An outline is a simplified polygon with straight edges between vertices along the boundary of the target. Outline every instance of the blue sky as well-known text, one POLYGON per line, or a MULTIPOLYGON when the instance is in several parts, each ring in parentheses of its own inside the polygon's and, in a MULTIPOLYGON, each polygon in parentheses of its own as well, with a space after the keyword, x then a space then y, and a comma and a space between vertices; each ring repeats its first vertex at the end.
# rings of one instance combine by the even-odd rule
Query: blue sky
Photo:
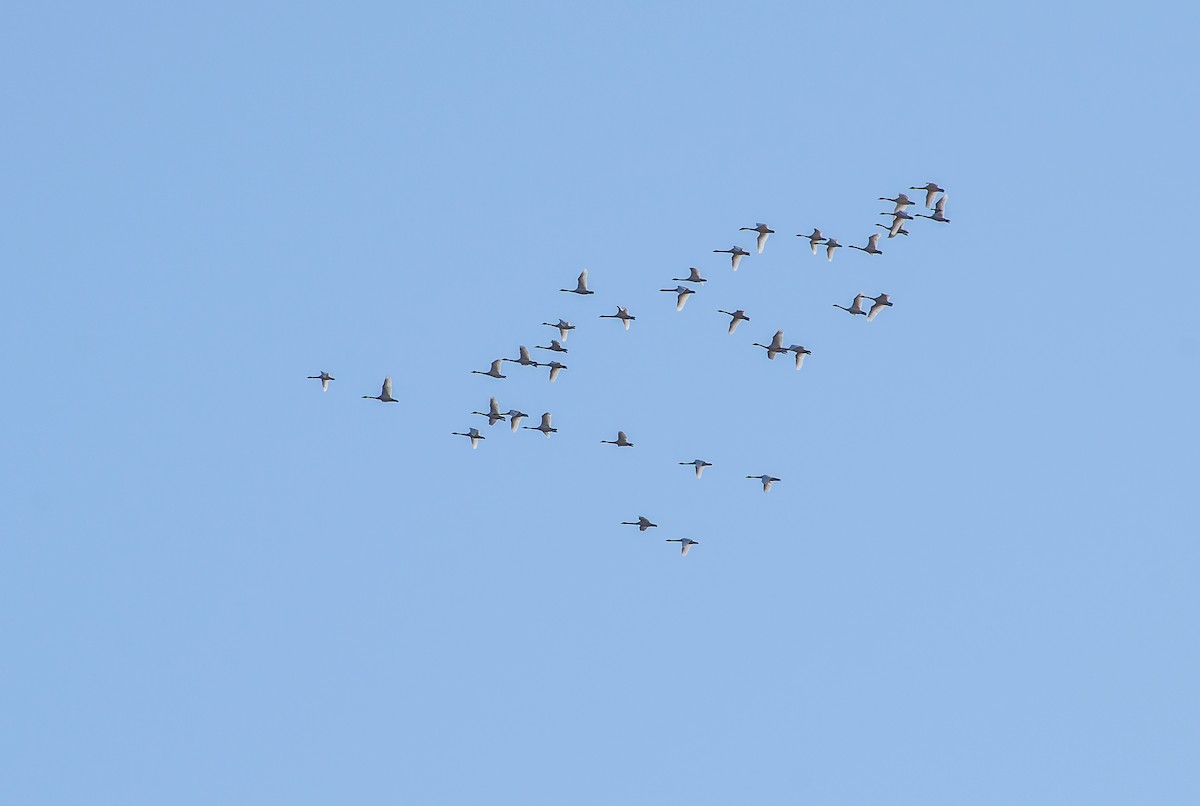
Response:
POLYGON ((9 9, 3 31, 5 233, 6 471, 1 569, 0 800, 18 804, 405 803, 1192 804, 1200 797, 1196 570, 1197 336, 1187 306, 1200 292, 1189 240, 1196 203, 1195 8, 1180 4, 956 7, 862 3, 453 6, 115 3, 101 10, 56 3, 9 9), (793 235, 814 228, 861 245, 895 191, 932 180, 950 189, 949 226, 917 221, 878 258, 842 250, 831 265, 793 235), (508 364, 504 381, 469 374, 554 335, 540 321, 576 322, 560 379, 508 364), (496 394, 503 409, 555 413, 553 439, 469 416, 496 394), (713 250, 754 241, 737 230, 760 220, 778 232, 734 274, 713 250), (801 372, 749 345, 778 330, 814 351, 801 372), (834 309, 858 292, 889 292, 896 305, 869 324, 834 309), (678 314, 664 289, 692 265, 710 279, 678 314), (630 332, 597 317, 619 304, 639 317, 630 332), (400 405, 363 401, 391 373, 400 405), (586 266, 595 296, 560 294, 586 266), (476 451, 451 433, 474 425, 489 437, 476 451), (732 337, 718 307, 751 314, 732 337), (661 525, 643 534, 619 523, 642 513, 661 525), (305 377, 325 369, 337 377, 327 395, 305 377), (678 461, 712 461, 699 483, 678 461), (666 537, 701 541, 685 560, 666 537), (746 474, 781 477, 769 496, 746 474), (621 428, 637 447, 601 446, 621 428))

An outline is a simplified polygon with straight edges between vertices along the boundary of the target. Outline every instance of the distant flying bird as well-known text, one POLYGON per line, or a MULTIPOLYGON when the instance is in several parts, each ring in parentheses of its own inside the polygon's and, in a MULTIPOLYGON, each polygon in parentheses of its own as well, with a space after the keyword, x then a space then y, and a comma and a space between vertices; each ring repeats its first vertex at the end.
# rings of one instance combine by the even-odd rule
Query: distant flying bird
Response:
POLYGON ((567 340, 567 332, 576 328, 567 321, 560 318, 556 324, 544 322, 541 324, 559 329, 560 335, 560 339, 563 341, 567 340))
POLYGON ((587 288, 588 269, 584 269, 578 277, 576 289, 560 289, 560 291, 584 295, 594 294, 595 293, 587 288))
POLYGON ((611 318, 620 319, 624 325, 624 329, 628 331, 630 327, 630 322, 636 319, 636 317, 629 314, 627 308, 618 306, 618 310, 616 314, 610 315, 600 315, 600 318, 611 318))
POLYGON ((746 476, 747 479, 756 479, 762 482, 764 493, 769 492, 773 483, 782 480, 767 474, 757 476, 746 476))
POLYGON ((768 226, 762 223, 757 223, 754 228, 746 227, 739 228, 739 231, 754 231, 758 233, 757 240, 757 251, 759 255, 763 252, 763 248, 770 234, 775 233, 768 226))
POLYGON ((795 362, 796 370, 800 370, 803 364, 806 355, 810 355, 812 353, 801 345, 792 345, 787 348, 787 350, 795 353, 796 358, 795 362))
POLYGON ((518 359, 500 359, 503 361, 515 363, 518 363, 523 366, 527 366, 538 367, 542 365, 532 360, 527 347, 523 345, 519 345, 519 355, 518 359))
POLYGON ((480 374, 495 378, 506 378, 506 375, 502 375, 500 371, 503 361, 507 359, 496 359, 491 364, 490 371, 471 371, 471 374, 480 374))
POLYGON ((327 391, 329 384, 329 382, 336 379, 328 373, 323 371, 317 376, 307 376, 308 379, 318 379, 321 381, 321 385, 323 392, 327 391))
POLYGON ((782 346, 783 330, 777 330, 769 346, 753 342, 752 346, 758 346, 767 350, 767 357, 772 361, 776 354, 787 352, 787 349, 782 346))
MULTIPOLYGON (((897 234, 906 236, 909 235, 909 231, 903 228, 897 229, 897 234)), ((891 231, 891 226, 883 224, 876 224, 875 226, 882 228, 886 230, 891 231)), ((890 235, 889 235, 889 237, 895 237, 890 235)))
POLYGON ((549 377, 549 381, 553 383, 558 376, 561 370, 568 368, 567 366, 557 361, 552 361, 547 364, 542 365, 550 368, 549 377))
POLYGON ((551 340, 551 344, 547 346, 534 345, 537 349, 541 349, 564 353, 568 352, 567 348, 563 347, 559 340, 551 340))
POLYGON ((690 267, 690 272, 688 278, 672 278, 672 280, 677 281, 697 283, 707 282, 706 279, 701 276, 699 270, 695 267, 690 267))
POLYGON ((889 215, 893 216, 893 223, 888 227, 889 233, 889 239, 894 237, 902 227, 904 221, 913 219, 913 216, 904 211, 898 211, 894 213, 880 213, 885 216, 889 215))
POLYGON ((660 289, 661 291, 675 293, 677 294, 677 299, 676 310, 681 311, 686 303, 688 296, 696 292, 692 289, 682 286, 678 286, 672 289, 660 289))
POLYGON ((928 219, 942 223, 949 223, 951 220, 944 217, 945 207, 947 196, 943 194, 937 201, 932 215, 917 214, 917 217, 924 217, 928 219))
POLYGON ((849 245, 849 248, 856 249, 874 255, 880 255, 884 253, 876 247, 880 236, 879 234, 873 234, 868 239, 868 244, 866 247, 862 247, 854 245, 849 245))
POLYGON ((625 432, 619 431, 616 441, 602 440, 602 444, 613 444, 619 447, 632 447, 635 445, 628 441, 625 432))
POLYGON ((866 312, 861 309, 862 302, 866 295, 859 293, 854 299, 850 308, 835 304, 833 306, 846 311, 852 314, 861 315, 866 315, 866 312))
POLYGON ((829 238, 826 242, 828 262, 832 261, 835 249, 841 246, 835 239, 829 238))
POLYGON ((693 545, 698 545, 700 542, 685 538, 680 539, 667 539, 666 542, 681 542, 681 556, 685 556, 693 545))
POLYGON ((729 334, 733 334, 740 321, 750 321, 750 317, 746 316, 744 310, 740 309, 733 312, 730 312, 722 310, 717 311, 732 317, 728 330, 729 334))
POLYGON ((494 426, 496 422, 505 421, 505 415, 499 412, 497 398, 493 396, 490 399, 489 412, 472 411, 471 414, 479 415, 487 417, 489 426, 494 426))
POLYGON ((813 255, 817 255, 818 246, 826 240, 819 229, 814 228, 813 233, 809 235, 798 234, 797 237, 804 237, 809 239, 813 255))
POLYGON ((701 478, 702 474, 704 468, 712 466, 712 464, 700 459, 697 459, 691 462, 681 462, 677 464, 684 465, 693 466, 695 470, 695 474, 697 479, 701 478))
POLYGON ((481 435, 477 428, 470 428, 467 433, 457 432, 452 432, 452 435, 459 435, 467 437, 470 439, 472 448, 474 449, 478 447, 478 441, 487 437, 481 435))
POLYGON ((729 249, 719 250, 713 250, 714 253, 727 253, 731 255, 731 259, 733 271, 737 271, 741 258, 746 255, 751 254, 747 251, 738 246, 734 246, 729 249))
POLYGON ((883 200, 895 203, 895 211, 901 211, 912 205, 914 203, 905 193, 901 193, 895 198, 879 197, 879 200, 883 200))
POLYGON ((388 375, 383 382, 381 394, 377 396, 361 396, 365 399, 376 399, 382 402, 400 402, 392 396, 392 381, 388 375))
POLYGON ((633 525, 638 526, 639 530, 643 532, 649 528, 657 527, 657 524, 653 523, 643 516, 639 516, 638 520, 634 522, 621 522, 621 525, 633 525))
POLYGON ((518 427, 520 421, 528 416, 527 414, 515 409, 511 409, 504 413, 504 414, 509 417, 512 432, 515 433, 518 427))
POLYGON ((943 188, 939 187, 936 183, 931 182, 921 187, 910 187, 910 189, 921 190, 926 190, 926 207, 930 209, 933 205, 933 201, 936 194, 940 192, 945 192, 943 188))
POLYGON ((889 307, 893 306, 886 293, 882 293, 877 297, 866 297, 872 299, 874 303, 867 314, 867 321, 873 320, 878 313, 885 307, 889 307))
POLYGON ((523 429, 540 431, 546 436, 547 440, 552 432, 557 432, 558 429, 551 427, 551 412, 547 412, 542 415, 540 425, 537 427, 522 426, 523 429))

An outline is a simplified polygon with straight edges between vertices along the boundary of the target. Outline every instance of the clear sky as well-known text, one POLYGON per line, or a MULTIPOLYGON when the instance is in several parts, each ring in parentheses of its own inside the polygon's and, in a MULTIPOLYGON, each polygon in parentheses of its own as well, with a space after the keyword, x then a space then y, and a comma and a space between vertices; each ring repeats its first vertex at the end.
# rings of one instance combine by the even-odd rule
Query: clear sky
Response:
POLYGON ((1196 298, 1197 9, 1186 3, 697 3, 509 4, 129 3, 12 5, 1 24, 5 416, 0 574, 0 802, 15 804, 880 804, 1194 804, 1200 801, 1197 472, 1198 336, 1188 312, 1196 298), (894 192, 930 180, 949 188, 948 226, 919 219, 878 258, 843 249, 830 264, 794 235, 815 227, 862 245, 894 192), (505 381, 469 373, 554 335, 541 321, 574 321, 560 379, 509 364, 505 381), (493 396, 561 429, 551 440, 471 416, 493 396), (777 330, 813 351, 801 373, 752 346, 777 330), (869 323, 833 309, 859 292, 889 292, 896 305, 869 323), (734 274, 715 249, 746 245, 757 220, 777 233, 734 274), (666 289, 692 265, 710 279, 678 314, 666 289), (620 304, 638 317, 629 333, 600 316, 620 304), (560 294, 586 266, 595 296, 560 294), (400 405, 367 401, 391 374, 400 405), (489 438, 476 450, 450 433, 474 426, 489 438), (731 337, 718 307, 751 315, 731 337), (644 534, 618 523, 644 514, 660 525, 644 534), (326 395, 307 377, 324 369, 337 378, 326 395), (701 481, 677 461, 712 461, 701 481), (768 496, 747 474, 781 477, 768 496), (636 447, 601 445, 622 428, 636 447), (682 560, 672 536, 701 542, 682 560))

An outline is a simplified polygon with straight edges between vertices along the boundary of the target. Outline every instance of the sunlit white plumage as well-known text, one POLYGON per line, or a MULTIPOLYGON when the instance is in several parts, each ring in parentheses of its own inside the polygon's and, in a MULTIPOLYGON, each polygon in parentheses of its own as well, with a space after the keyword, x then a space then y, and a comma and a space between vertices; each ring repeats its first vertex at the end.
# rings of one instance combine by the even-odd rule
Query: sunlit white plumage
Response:
POLYGON ((563 341, 567 340, 568 332, 576 328, 567 321, 560 318, 556 324, 544 322, 541 324, 559 329, 560 335, 560 339, 563 341))
POLYGON ((949 223, 950 219, 946 218, 944 214, 947 196, 943 194, 937 201, 934 208, 934 213, 931 215, 917 214, 917 217, 924 217, 928 219, 942 223, 949 223))
POLYGON ((685 282, 700 283, 707 282, 707 280, 701 276, 697 267, 690 267, 688 278, 672 278, 672 280, 685 282))
POLYGON ((865 295, 860 293, 854 299, 851 307, 848 308, 834 303, 833 307, 839 308, 852 314, 861 315, 865 315, 866 313, 861 307, 863 299, 866 299, 865 295))
POLYGON ((629 442, 624 431, 619 431, 616 441, 602 440, 602 444, 613 444, 619 447, 634 447, 633 443, 629 442))
POLYGON ((926 190, 926 201, 925 203, 927 208, 932 208, 934 198, 938 192, 945 192, 943 188, 939 187, 936 183, 930 182, 924 186, 918 187, 914 186, 909 189, 926 190))
POLYGON ((541 431, 548 439, 552 432, 557 432, 558 429, 551 427, 551 412, 547 412, 542 415, 540 425, 536 427, 522 426, 523 429, 541 431))
POLYGON ((481 435, 477 428, 470 428, 468 432, 464 433, 460 432, 452 432, 453 435, 461 435, 470 439, 472 448, 474 449, 478 447, 478 441, 487 437, 481 435))
POLYGON ((788 346, 787 350, 796 354, 795 364, 796 370, 800 370, 803 364, 806 355, 810 355, 811 351, 807 350, 803 345, 792 345, 788 346))
POLYGON ((576 289, 560 289, 560 291, 584 295, 594 294, 595 293, 587 288, 588 269, 584 269, 578 277, 576 289))
POLYGON ((324 370, 318 376, 305 376, 309 379, 319 379, 321 382, 321 386, 324 393, 328 390, 329 382, 336 379, 324 370))
POLYGON ((722 310, 718 310, 718 312, 731 316, 732 318, 728 328, 728 333, 732 335, 741 321, 750 321, 750 319, 741 308, 733 312, 730 312, 722 310))
POLYGON ((742 257, 751 254, 747 251, 738 246, 734 246, 729 249, 719 250, 713 250, 714 253, 727 253, 731 255, 732 269, 736 272, 742 257))
POLYGON ((693 545, 698 545, 700 542, 685 538, 680 539, 667 539, 666 542, 681 542, 681 556, 685 556, 693 545))
POLYGON ((495 378, 504 378, 508 377, 500 372, 502 364, 506 359, 496 359, 491 364, 489 371, 471 371, 471 374, 480 374, 495 378))
POLYGON ((814 228, 813 233, 808 235, 800 234, 796 237, 804 237, 809 239, 813 255, 816 255, 818 250, 818 246, 826 241, 826 240, 819 229, 814 228))
MULTIPOLYGON (((897 234, 907 236, 910 232, 902 227, 897 230, 897 234)), ((886 230, 891 231, 891 225, 879 224, 877 223, 875 226, 882 228, 886 230)), ((894 237, 893 235, 888 237, 894 237)))
POLYGON ((367 395, 361 396, 365 399, 376 399, 382 402, 400 402, 392 396, 392 384, 390 376, 386 376, 382 386, 381 394, 377 396, 369 396, 367 395))
POLYGON ((827 257, 829 262, 833 260, 834 251, 841 246, 834 238, 828 238, 825 244, 827 251, 827 257))
POLYGON ((643 532, 650 528, 657 527, 657 524, 653 523, 647 518, 643 516, 639 516, 638 520, 633 522, 621 522, 621 525, 633 525, 638 526, 639 530, 643 532))
POLYGON ((879 234, 874 234, 868 237, 868 243, 866 247, 862 247, 855 245, 849 245, 850 248, 865 252, 874 255, 880 255, 884 253, 876 247, 880 236, 879 234))
POLYGON ((762 254, 764 246, 770 234, 775 233, 768 226, 760 222, 754 227, 745 227, 739 228, 739 231, 753 231, 758 233, 757 240, 757 253, 762 254))
POLYGON ((787 352, 787 349, 782 346, 783 330, 777 330, 770 344, 766 345, 753 342, 752 346, 758 346, 767 350, 767 355, 768 359, 773 360, 776 354, 787 352))
POLYGON ((521 420, 529 416, 525 413, 515 409, 511 409, 504 413, 509 419, 511 426, 511 431, 515 433, 521 420))
POLYGON ((749 479, 758 479, 762 484, 764 493, 769 492, 773 483, 780 481, 781 479, 766 474, 756 476, 752 475, 745 478, 749 479))
POLYGON ((672 289, 660 289, 661 291, 675 293, 677 294, 677 301, 676 310, 681 311, 686 303, 688 296, 694 294, 695 290, 682 286, 678 286, 672 289))
POLYGON ((607 315, 600 315, 600 318, 609 318, 620 319, 622 322, 626 331, 630 330, 630 322, 637 318, 634 316, 630 315, 627 308, 618 306, 617 314, 607 315))
POLYGON ((568 366, 557 361, 552 361, 542 366, 548 366, 550 370, 549 375, 549 381, 553 383, 557 378, 561 370, 568 368, 568 366))
POLYGON ((891 224, 888 228, 889 232, 888 239, 895 237, 903 227, 903 223, 908 220, 912 220, 913 216, 902 210, 894 213, 880 213, 885 216, 890 215, 894 218, 891 224))
POLYGON ((695 470, 695 474, 697 479, 701 478, 702 474, 704 468, 712 466, 711 464, 701 459, 697 459, 690 462, 681 462, 677 464, 684 465, 693 466, 695 470))
POLYGON ((559 340, 551 340, 551 344, 548 346, 534 345, 538 349, 547 350, 564 353, 568 352, 567 348, 563 347, 559 340))
POLYGON ((489 402, 489 410, 487 413, 473 410, 472 414, 479 415, 487 417, 489 426, 494 426, 496 422, 505 421, 505 415, 500 412, 498 406, 497 398, 493 396, 489 402))
POLYGON ((538 367, 542 365, 532 359, 530 355, 527 347, 523 345, 519 345, 519 355, 518 359, 501 359, 502 361, 520 364, 522 366, 527 366, 538 367))
POLYGON ((879 200, 883 200, 895 203, 895 211, 901 211, 912 205, 914 203, 905 193, 901 193, 895 198, 879 197, 879 200))
POLYGON ((893 304, 886 293, 882 293, 876 297, 866 297, 873 300, 874 302, 866 316, 868 322, 873 320, 878 313, 885 307, 891 307, 893 304))

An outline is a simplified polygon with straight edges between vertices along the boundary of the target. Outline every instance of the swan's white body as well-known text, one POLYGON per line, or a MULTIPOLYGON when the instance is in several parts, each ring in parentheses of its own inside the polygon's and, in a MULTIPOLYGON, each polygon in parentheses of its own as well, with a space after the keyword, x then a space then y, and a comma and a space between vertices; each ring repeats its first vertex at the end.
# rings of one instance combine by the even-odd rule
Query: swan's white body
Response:
POLYGON ((594 292, 588 289, 587 284, 588 270, 584 269, 578 277, 576 289, 560 289, 560 291, 584 295, 594 294, 594 292))
POLYGON ((390 376, 386 376, 382 386, 381 394, 377 396, 361 396, 365 399, 376 399, 382 402, 400 402, 392 396, 392 384, 390 376))
POLYGON ((688 278, 672 278, 672 280, 684 282, 699 283, 707 282, 707 280, 701 276, 699 270, 695 267, 690 267, 690 272, 688 278))
POLYGON ((712 464, 700 459, 696 459, 691 462, 681 462, 677 464, 684 465, 693 466, 695 470, 695 474, 697 479, 701 478, 702 474, 704 468, 712 466, 712 464))
POLYGON ((877 243, 880 237, 880 234, 874 234, 869 237, 867 247, 862 247, 854 245, 850 245, 850 248, 865 252, 874 255, 879 255, 883 254, 882 251, 877 248, 877 243))
POLYGON ((505 420, 505 415, 499 412, 497 398, 493 396, 489 402, 489 410, 487 413, 476 411, 471 413, 487 417, 489 426, 493 426, 497 422, 505 420))
POLYGON ((547 412, 542 415, 540 425, 537 427, 522 426, 523 429, 540 431, 546 436, 547 440, 552 432, 557 432, 556 428, 551 427, 551 412, 547 412))
POLYGON ((751 254, 747 251, 738 246, 734 246, 729 249, 719 250, 713 250, 714 253, 727 253, 731 255, 732 270, 736 272, 742 257, 751 254))
POLYGON ((811 354, 811 352, 801 345, 792 345, 787 348, 787 350, 796 354, 795 365, 796 370, 801 370, 805 357, 811 354))
POLYGON ((685 556, 693 545, 698 545, 698 542, 687 538, 680 539, 667 539, 666 542, 681 542, 681 556, 685 556))
POLYGON ((544 322, 541 324, 559 329, 560 335, 560 339, 563 341, 567 340, 568 332, 576 328, 567 321, 560 318, 556 324, 553 324, 544 322))
POLYGON ((600 315, 600 318, 613 318, 621 320, 626 331, 630 330, 630 322, 636 319, 636 317, 629 314, 628 309, 623 307, 618 306, 618 310, 616 314, 610 315, 600 315))
POLYGON ((847 308, 847 307, 835 304, 832 306, 844 310, 852 314, 859 315, 866 315, 866 312, 862 310, 862 301, 866 298, 865 295, 860 293, 853 300, 851 307, 847 308))
POLYGON ((872 321, 883 308, 892 306, 893 304, 886 293, 882 293, 877 297, 866 297, 874 301, 866 316, 867 321, 872 321))
POLYGON ((768 226, 760 222, 754 227, 743 227, 738 229, 741 231, 753 231, 758 233, 757 240, 757 253, 762 254, 764 246, 770 234, 775 233, 768 226))
POLYGON ((729 335, 733 333, 741 321, 750 321, 750 317, 746 316, 744 310, 740 309, 732 312, 721 310, 717 311, 732 317, 728 330, 729 335))
POLYGON ((616 441, 602 440, 602 444, 613 444, 619 447, 634 447, 633 443, 629 442, 624 431, 619 431, 616 441))
POLYGON ((494 378, 504 378, 508 377, 500 372, 502 364, 506 359, 496 359, 491 364, 489 371, 471 371, 471 374, 479 374, 488 376, 494 378))
POLYGON ((335 378, 325 371, 323 371, 317 376, 307 376, 308 379, 319 379, 321 382, 322 391, 327 392, 330 381, 335 380, 335 378))
POLYGON ((460 432, 452 432, 453 435, 461 435, 469 438, 473 449, 477 448, 479 440, 487 438, 479 433, 478 428, 470 428, 468 432, 464 433, 460 432))
POLYGON ((764 493, 769 492, 773 484, 781 480, 768 474, 765 474, 757 476, 748 476, 745 478, 759 480, 762 484, 764 493))
POLYGON ((695 290, 682 286, 677 286, 676 288, 670 289, 660 289, 661 291, 675 293, 677 294, 677 299, 676 310, 681 311, 686 303, 688 296, 694 294, 695 290))
POLYGON ((752 346, 758 346, 767 350, 767 355, 768 359, 773 360, 776 354, 787 352, 787 348, 782 347, 783 334, 783 330, 777 330, 770 344, 766 345, 757 343, 752 344, 752 346))

